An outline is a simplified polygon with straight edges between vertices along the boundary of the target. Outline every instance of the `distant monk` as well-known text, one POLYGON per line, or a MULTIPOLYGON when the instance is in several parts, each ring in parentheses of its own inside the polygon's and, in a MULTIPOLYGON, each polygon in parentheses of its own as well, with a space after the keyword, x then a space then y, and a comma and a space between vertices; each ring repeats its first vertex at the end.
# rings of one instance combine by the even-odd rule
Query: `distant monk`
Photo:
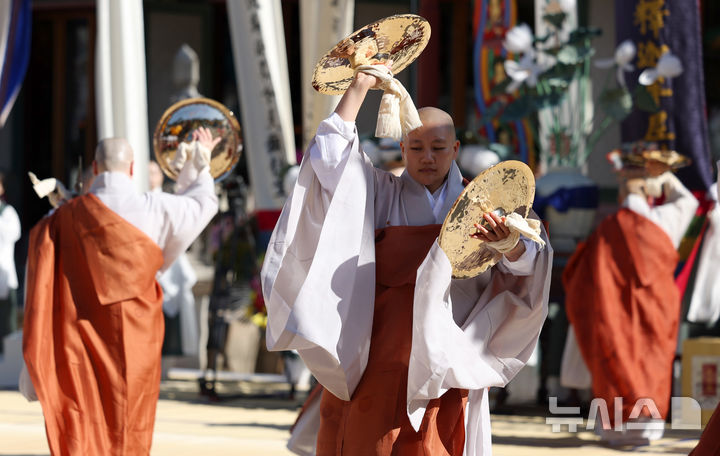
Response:
POLYGON ((186 161, 178 178, 178 194, 151 193, 135 194, 133 180, 133 152, 125 138, 103 139, 96 148, 93 166, 95 178, 88 194, 73 198, 38 223, 30 233, 23 349, 28 371, 43 410, 49 447, 52 455, 148 455, 150 451, 161 372, 161 352, 163 337, 162 293, 155 275, 170 266, 198 235, 217 211, 217 200, 208 165, 210 152, 218 141, 209 130, 201 128, 193 133, 192 156, 186 161))
POLYGON ((614 445, 633 445, 646 444, 663 436, 664 422, 670 404, 672 380, 672 365, 675 354, 680 311, 680 295, 673 278, 678 259, 677 248, 699 204, 664 162, 648 159, 645 169, 634 174, 623 170, 620 192, 621 209, 604 220, 585 242, 579 246, 569 261, 563 273, 568 318, 573 326, 579 348, 592 376, 592 387, 595 397, 605 400, 611 422, 605 422, 600 437, 614 445), (633 411, 639 399, 651 399, 655 406, 633 411), (622 398, 622 410, 615 411, 614 398, 622 398), (614 423, 615 412, 622 415, 622 423, 614 423), (662 197, 661 204, 652 204, 657 197, 662 197), (628 430, 626 423, 633 423, 628 430))

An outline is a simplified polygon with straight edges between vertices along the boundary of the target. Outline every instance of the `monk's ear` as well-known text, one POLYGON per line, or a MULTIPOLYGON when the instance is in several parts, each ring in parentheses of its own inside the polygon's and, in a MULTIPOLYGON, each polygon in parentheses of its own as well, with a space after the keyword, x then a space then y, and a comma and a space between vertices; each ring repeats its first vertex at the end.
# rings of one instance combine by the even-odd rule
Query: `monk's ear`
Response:
POLYGON ((134 172, 134 161, 130 163, 129 172, 129 176, 132 177, 134 172))
POLYGON ((454 161, 458 156, 460 143, 459 140, 455 140, 454 144, 453 145, 453 157, 454 161))
POLYGON ((92 163, 93 175, 96 176, 99 174, 98 170, 98 166, 96 161, 94 159, 92 163))

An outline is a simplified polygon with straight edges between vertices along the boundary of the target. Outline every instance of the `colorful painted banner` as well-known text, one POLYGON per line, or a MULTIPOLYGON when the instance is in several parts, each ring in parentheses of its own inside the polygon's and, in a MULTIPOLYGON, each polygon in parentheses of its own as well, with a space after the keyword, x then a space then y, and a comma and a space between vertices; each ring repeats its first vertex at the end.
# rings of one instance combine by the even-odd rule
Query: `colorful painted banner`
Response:
POLYGON ((490 141, 508 146, 521 160, 533 166, 533 138, 527 120, 501 123, 496 119, 483 118, 490 106, 497 100, 511 100, 513 96, 505 93, 493 94, 493 88, 505 79, 503 63, 505 59, 512 58, 503 47, 503 42, 506 32, 516 24, 516 0, 480 0, 475 2, 475 6, 473 22, 474 44, 473 54, 474 88, 476 107, 483 123, 478 132, 490 141))
POLYGON ((624 143, 640 140, 658 143, 661 148, 675 150, 692 158, 694 164, 678 171, 678 176, 691 190, 706 189, 713 183, 706 114, 699 1, 689 0, 615 0, 616 38, 618 43, 629 38, 636 43, 637 51, 636 69, 632 76, 627 77, 629 88, 632 92, 641 71, 655 67, 662 54, 669 50, 682 61, 683 73, 671 79, 660 78, 647 88, 661 108, 657 113, 648 113, 636 110, 621 124, 622 138, 624 143))
POLYGON ((0 128, 3 127, 18 95, 29 63, 31 36, 31 0, 0 0, 0 128))

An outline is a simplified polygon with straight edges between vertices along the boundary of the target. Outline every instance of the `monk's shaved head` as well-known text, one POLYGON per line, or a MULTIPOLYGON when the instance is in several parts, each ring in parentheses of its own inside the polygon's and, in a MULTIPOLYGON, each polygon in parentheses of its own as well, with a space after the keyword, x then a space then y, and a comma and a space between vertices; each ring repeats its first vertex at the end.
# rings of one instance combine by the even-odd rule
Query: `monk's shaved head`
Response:
POLYGON ((419 117, 423 125, 438 127, 444 126, 450 129, 452 132, 453 137, 455 137, 455 129, 452 117, 446 112, 440 109, 433 107, 423 107, 418 110, 419 117))
POLYGON ((125 138, 107 138, 100 141, 95 151, 95 155, 96 173, 98 174, 106 171, 123 172, 130 175, 132 171, 133 155, 132 148, 125 138))
POLYGON ((450 170, 459 150, 459 141, 457 140, 453 121, 449 114, 437 108, 431 107, 426 107, 418 110, 419 117, 423 125, 407 133, 400 145, 407 172, 417 182, 425 186, 431 193, 438 189, 444 182, 450 170))

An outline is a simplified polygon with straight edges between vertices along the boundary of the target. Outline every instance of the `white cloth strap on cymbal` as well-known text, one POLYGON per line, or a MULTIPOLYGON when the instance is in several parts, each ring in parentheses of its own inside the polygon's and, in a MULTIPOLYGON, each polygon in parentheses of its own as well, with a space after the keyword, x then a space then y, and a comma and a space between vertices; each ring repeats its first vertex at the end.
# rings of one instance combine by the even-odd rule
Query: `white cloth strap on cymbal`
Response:
POLYGON ((398 80, 394 78, 390 68, 384 65, 361 65, 355 68, 355 72, 360 71, 376 77, 381 82, 378 87, 384 91, 379 109, 375 135, 379 137, 386 137, 399 140, 406 134, 422 125, 416 108, 406 89, 398 80))
POLYGON ((486 242, 486 245, 503 254, 512 251, 519 241, 520 235, 523 235, 538 244, 540 248, 544 247, 545 243, 540 237, 540 221, 535 219, 527 219, 514 212, 505 217, 505 224, 510 230, 510 235, 505 239, 498 241, 486 242))

